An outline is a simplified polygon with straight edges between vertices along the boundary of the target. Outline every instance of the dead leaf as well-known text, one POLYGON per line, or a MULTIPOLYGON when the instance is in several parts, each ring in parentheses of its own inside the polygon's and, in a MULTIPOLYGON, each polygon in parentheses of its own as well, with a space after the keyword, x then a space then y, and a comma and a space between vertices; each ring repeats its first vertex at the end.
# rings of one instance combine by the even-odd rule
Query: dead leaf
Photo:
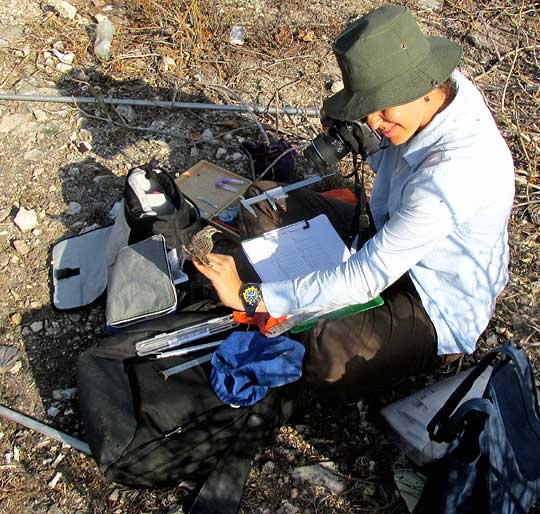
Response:
POLYGON ((308 31, 301 31, 298 35, 298 39, 299 39, 305 42, 313 42, 315 39, 315 35, 314 31, 310 30, 306 30, 308 31))

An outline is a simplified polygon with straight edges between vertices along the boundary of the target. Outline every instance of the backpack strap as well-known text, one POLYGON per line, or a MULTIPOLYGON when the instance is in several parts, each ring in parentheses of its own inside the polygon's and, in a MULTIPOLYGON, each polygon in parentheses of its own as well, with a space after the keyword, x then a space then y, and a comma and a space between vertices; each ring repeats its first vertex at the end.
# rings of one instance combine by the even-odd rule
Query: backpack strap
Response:
POLYGON ((202 486, 191 507, 188 514, 234 514, 238 512, 244 486, 251 468, 251 463, 260 444, 266 435, 269 423, 257 413, 250 412, 243 427, 202 486))
POLYGON ((510 360, 514 363, 518 379, 522 390, 532 390, 535 402, 536 410, 536 414, 540 419, 540 414, 536 389, 526 352, 523 348, 508 343, 492 350, 484 357, 478 363, 450 396, 445 403, 428 424, 427 429, 430 436, 431 440, 438 442, 448 442, 454 438, 454 428, 453 424, 448 424, 449 418, 483 372, 501 355, 506 356, 506 361, 510 360))

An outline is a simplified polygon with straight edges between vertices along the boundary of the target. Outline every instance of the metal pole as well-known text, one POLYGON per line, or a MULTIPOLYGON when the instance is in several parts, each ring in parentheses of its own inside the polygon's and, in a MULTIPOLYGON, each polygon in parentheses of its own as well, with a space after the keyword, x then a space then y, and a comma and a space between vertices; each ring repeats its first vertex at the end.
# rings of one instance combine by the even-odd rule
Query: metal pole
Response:
POLYGON ((62 96, 40 95, 0 94, 0 100, 9 101, 43 102, 62 103, 85 104, 92 104, 101 103, 119 105, 129 105, 149 107, 156 107, 198 110, 226 111, 233 112, 251 112, 256 114, 275 113, 297 116, 319 117, 320 113, 318 109, 313 109, 293 107, 265 107, 257 105, 229 105, 205 103, 150 100, 123 98, 106 98, 62 96))
POLYGON ((0 415, 6 418, 16 422, 33 430, 35 430, 53 439, 66 443, 84 453, 90 455, 91 451, 88 445, 84 442, 71 436, 20 413, 10 409, 4 406, 0 405, 0 415))

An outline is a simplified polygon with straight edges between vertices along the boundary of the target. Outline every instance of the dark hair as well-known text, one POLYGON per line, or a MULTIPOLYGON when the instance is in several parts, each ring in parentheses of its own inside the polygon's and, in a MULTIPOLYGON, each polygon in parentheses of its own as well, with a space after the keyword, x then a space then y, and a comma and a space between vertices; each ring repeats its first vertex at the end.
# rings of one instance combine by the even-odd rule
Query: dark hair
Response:
POLYGON ((451 99, 453 98, 456 92, 456 84, 455 80, 451 77, 449 77, 446 81, 438 86, 438 89, 442 90, 445 94, 446 98, 451 99))

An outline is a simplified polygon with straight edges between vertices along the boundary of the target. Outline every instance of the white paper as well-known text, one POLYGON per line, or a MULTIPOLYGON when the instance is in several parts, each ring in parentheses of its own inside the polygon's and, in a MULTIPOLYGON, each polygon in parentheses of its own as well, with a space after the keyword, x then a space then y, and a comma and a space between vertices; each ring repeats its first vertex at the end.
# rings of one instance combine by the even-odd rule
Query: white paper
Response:
POLYGON ((344 262, 350 257, 350 251, 333 227, 326 215, 320 215, 314 218, 268 232, 262 236, 242 242, 242 246, 246 255, 263 282, 269 282, 289 280, 306 275, 313 271, 331 269, 344 262))

